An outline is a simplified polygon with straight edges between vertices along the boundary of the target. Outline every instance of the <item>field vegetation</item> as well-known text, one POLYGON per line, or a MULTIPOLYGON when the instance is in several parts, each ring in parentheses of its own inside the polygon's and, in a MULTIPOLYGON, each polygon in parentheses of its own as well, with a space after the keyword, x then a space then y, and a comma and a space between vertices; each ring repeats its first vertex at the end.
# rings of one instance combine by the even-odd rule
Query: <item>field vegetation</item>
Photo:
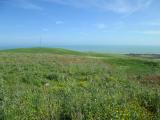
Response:
POLYGON ((31 49, 17 49, 0 51, 0 119, 3 120, 160 120, 160 61, 157 59, 152 59, 141 57, 136 57, 124 55, 105 54, 95 53, 83 53, 69 50, 44 48, 33 48, 31 49))

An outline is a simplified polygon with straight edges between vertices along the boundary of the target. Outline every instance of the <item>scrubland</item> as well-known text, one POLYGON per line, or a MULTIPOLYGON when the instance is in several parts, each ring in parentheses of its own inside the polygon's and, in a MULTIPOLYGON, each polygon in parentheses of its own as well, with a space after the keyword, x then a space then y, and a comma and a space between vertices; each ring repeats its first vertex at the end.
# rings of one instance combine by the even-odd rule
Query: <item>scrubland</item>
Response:
POLYGON ((127 55, 104 54, 96 53, 84 53, 68 50, 60 49, 38 48, 34 48, 32 49, 25 49, 5 50, 0 52, 0 119, 3 120, 160 120, 160 62, 157 58, 156 60, 147 58, 127 56, 127 55))

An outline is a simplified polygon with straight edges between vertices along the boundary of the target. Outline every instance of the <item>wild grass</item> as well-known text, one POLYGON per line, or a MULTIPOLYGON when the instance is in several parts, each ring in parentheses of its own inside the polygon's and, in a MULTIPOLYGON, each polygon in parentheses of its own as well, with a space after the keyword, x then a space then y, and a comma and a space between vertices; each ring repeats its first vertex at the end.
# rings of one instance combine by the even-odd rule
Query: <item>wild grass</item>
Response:
POLYGON ((4 51, 0 53, 0 104, 1 110, 0 119, 5 120, 112 120, 160 120, 160 87, 158 83, 159 78, 150 77, 160 75, 160 63, 149 59, 145 59, 114 55, 90 54, 83 53, 79 54, 70 51, 70 53, 64 50, 62 52, 56 49, 48 52, 48 49, 41 49, 36 52, 32 49, 26 51, 16 50, 15 52, 11 51, 4 51), (152 78, 153 82, 148 82, 152 78), (44 50, 43 54, 40 52, 44 50))

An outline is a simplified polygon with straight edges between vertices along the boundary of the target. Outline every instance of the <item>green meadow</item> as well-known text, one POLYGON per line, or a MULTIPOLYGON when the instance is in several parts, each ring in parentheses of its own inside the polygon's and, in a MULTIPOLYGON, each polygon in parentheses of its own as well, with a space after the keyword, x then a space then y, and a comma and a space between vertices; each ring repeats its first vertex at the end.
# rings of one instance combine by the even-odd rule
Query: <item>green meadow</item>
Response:
POLYGON ((0 120, 160 120, 160 59, 152 59, 144 57, 136 57, 124 55, 114 54, 86 53, 56 48, 53 49, 49 48, 32 48, 28 49, 1 50, 0 53, 0 120))

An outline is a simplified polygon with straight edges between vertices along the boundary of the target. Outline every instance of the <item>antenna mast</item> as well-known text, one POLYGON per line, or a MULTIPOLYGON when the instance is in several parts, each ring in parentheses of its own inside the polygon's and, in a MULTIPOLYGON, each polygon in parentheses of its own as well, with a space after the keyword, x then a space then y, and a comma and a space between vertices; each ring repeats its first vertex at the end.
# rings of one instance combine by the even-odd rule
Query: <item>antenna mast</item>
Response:
POLYGON ((40 35, 40 47, 42 47, 42 37, 40 35))

